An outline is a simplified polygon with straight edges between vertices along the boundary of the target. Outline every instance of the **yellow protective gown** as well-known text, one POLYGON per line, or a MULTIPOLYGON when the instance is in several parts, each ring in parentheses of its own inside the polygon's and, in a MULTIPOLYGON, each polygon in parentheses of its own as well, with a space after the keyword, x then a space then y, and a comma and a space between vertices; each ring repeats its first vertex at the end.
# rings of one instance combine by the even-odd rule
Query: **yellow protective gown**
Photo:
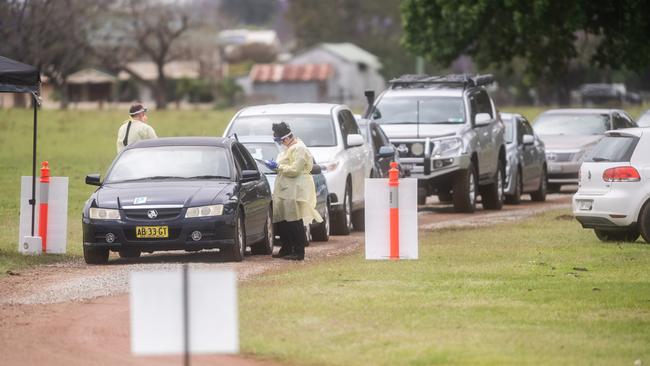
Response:
POLYGON ((278 167, 273 196, 273 222, 288 221, 296 221, 302 219, 305 224, 308 224, 315 220, 322 223, 322 219, 315 207, 317 202, 314 182, 310 173, 313 166, 313 157, 302 141, 297 140, 297 142, 286 150, 280 153, 277 158, 278 167))

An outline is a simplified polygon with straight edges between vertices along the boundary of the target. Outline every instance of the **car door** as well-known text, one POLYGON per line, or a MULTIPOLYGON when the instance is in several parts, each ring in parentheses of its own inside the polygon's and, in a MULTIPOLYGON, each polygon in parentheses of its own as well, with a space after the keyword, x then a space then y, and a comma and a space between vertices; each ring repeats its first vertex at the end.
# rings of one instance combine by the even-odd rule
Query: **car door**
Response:
POLYGON ((368 155, 369 153, 366 145, 352 147, 347 145, 347 137, 352 134, 361 134, 352 114, 349 110, 343 109, 338 114, 338 119, 341 130, 345 152, 344 150, 345 159, 348 161, 348 166, 352 181, 352 199, 353 203, 358 203, 363 201, 364 197, 364 181, 367 175, 369 175, 370 167, 367 167, 369 159, 368 155))
POLYGON ((472 123, 474 124, 476 115, 480 113, 488 113, 492 119, 492 122, 484 126, 474 127, 478 138, 477 150, 479 157, 479 173, 481 178, 490 177, 495 173, 498 159, 498 148, 495 143, 494 128, 496 121, 495 116, 490 99, 486 91, 482 90, 478 90, 469 96, 472 115, 472 123))
POLYGON ((522 118, 517 118, 518 130, 522 132, 517 135, 522 148, 522 168, 523 174, 522 178, 524 190, 528 190, 537 186, 536 184, 539 180, 541 173, 541 166, 539 162, 540 158, 539 153, 539 142, 536 138, 532 145, 523 145, 523 136, 528 135, 535 137, 533 130, 528 121, 522 118))
POLYGON ((233 154, 237 166, 240 183, 240 201, 244 207, 246 238, 256 237, 263 234, 264 224, 266 217, 266 207, 268 203, 268 195, 263 194, 268 188, 263 178, 246 182, 241 182, 243 170, 250 170, 259 171, 257 165, 246 148, 242 145, 237 143, 233 145, 233 154))

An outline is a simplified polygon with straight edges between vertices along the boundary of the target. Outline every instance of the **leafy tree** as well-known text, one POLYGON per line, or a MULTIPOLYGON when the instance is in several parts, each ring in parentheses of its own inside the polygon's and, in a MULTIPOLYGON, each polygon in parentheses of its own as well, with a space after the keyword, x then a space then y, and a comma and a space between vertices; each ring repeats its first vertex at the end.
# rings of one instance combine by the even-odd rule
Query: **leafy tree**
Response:
POLYGON ((122 2, 115 2, 104 20, 104 31, 97 33, 93 51, 97 58, 106 68, 122 70, 129 74, 132 78, 149 87, 152 91, 158 109, 165 109, 169 98, 169 81, 164 68, 167 63, 181 58, 187 54, 187 50, 183 46, 184 36, 196 25, 190 21, 187 8, 177 4, 163 4, 150 0, 126 0, 122 2), (148 80, 129 67, 129 63, 143 58, 147 59, 155 64, 156 70, 156 80, 148 80))
POLYGON ((401 6, 404 28, 403 44, 413 53, 426 56, 430 61, 443 65, 448 64, 461 54, 471 55, 482 69, 492 64, 503 65, 518 57, 525 62, 525 75, 533 84, 547 79, 559 89, 561 102, 568 102, 567 76, 572 61, 579 55, 579 36, 598 40, 598 44, 595 51, 588 61, 603 67, 628 67, 634 70, 640 70, 650 62, 650 46, 646 40, 650 22, 647 16, 650 12, 646 0, 624 0, 613 2, 598 0, 557 1, 539 0, 522 1, 508 0, 405 0, 401 6))
POLYGON ((87 64, 90 47, 89 33, 92 29, 92 19, 98 16, 104 4, 85 0, 6 0, 0 2, 0 54, 4 55, 35 66, 47 77, 54 87, 62 108, 67 108, 69 102, 68 97, 67 77, 87 64))

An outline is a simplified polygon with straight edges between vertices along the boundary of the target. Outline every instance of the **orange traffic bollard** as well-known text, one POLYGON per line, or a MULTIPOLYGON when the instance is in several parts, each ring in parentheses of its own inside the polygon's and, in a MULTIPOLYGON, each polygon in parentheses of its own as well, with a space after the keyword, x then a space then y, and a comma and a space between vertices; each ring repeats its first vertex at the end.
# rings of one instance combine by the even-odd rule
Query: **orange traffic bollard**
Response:
POLYGON ((389 178, 389 190, 390 194, 389 198, 390 218, 390 259, 395 260, 399 259, 399 203, 398 199, 399 175, 398 165, 395 161, 390 163, 389 178))
POLYGON ((40 181, 40 195, 39 218, 39 235, 42 239, 42 252, 46 254, 47 244, 48 211, 49 191, 50 175, 50 171, 48 161, 42 162, 40 181))

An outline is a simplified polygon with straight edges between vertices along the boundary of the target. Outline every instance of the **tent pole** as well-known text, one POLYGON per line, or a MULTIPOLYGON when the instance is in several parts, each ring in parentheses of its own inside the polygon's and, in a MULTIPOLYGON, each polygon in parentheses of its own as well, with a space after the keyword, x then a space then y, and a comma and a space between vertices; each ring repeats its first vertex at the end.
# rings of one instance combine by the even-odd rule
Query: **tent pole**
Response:
POLYGON ((32 95, 33 111, 33 144, 32 179, 32 196, 30 201, 32 213, 31 218, 31 236, 34 237, 35 215, 35 196, 36 174, 36 159, 37 137, 37 111, 38 101, 33 93, 32 95))

